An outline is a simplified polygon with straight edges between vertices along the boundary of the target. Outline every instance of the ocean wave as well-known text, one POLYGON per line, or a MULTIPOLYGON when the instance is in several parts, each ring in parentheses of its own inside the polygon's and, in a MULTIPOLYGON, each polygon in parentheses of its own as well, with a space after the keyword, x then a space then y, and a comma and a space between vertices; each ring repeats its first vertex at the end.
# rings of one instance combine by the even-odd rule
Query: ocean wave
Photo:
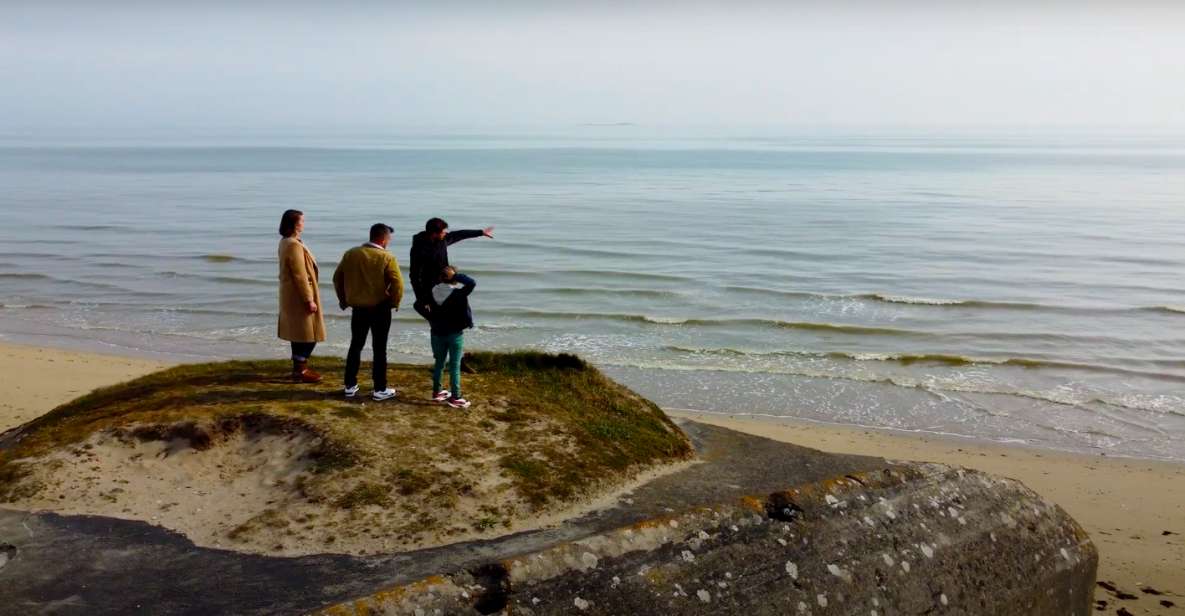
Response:
MULTIPOLYGON (((960 381, 929 378, 923 381, 897 376, 888 376, 869 374, 838 373, 825 370, 813 370, 807 367, 755 369, 738 366, 711 366, 676 364, 664 362, 642 361, 600 360, 606 365, 647 370, 683 372, 710 372, 756 375, 767 374, 877 384, 918 390, 945 399, 948 393, 994 395, 1024 398, 1044 403, 1075 408, 1090 413, 1098 413, 1097 409, 1091 409, 1091 404, 1131 411, 1164 414, 1185 417, 1185 397, 1170 399, 1160 398, 1151 403, 1125 398, 1116 398, 1082 392, 1035 391, 1002 387, 991 387, 981 383, 973 385, 960 381)), ((1141 424, 1119 418, 1114 419, 1149 429, 1141 424)))
POLYGON ((1154 306, 1141 309, 1148 312, 1174 314, 1185 314, 1185 306, 1179 306, 1163 305, 1161 306, 1154 306))
POLYGON ((172 270, 166 270, 158 272, 161 277, 201 280, 218 283, 236 285, 269 286, 278 285, 277 281, 273 279, 267 279, 251 278, 238 276, 222 275, 187 272, 183 272, 172 270))
POLYGON ((775 319, 752 318, 714 319, 674 317, 621 313, 558 312, 524 309, 496 309, 488 312, 498 315, 558 319, 563 320, 606 320, 642 323, 667 326, 689 326, 714 327, 749 326, 814 331, 820 331, 858 335, 912 336, 927 337, 937 335, 928 332, 871 326, 817 322, 784 321, 775 319))
MULTIPOLYGON (((878 353, 861 353, 834 351, 825 352, 790 350, 768 351, 746 351, 729 348, 700 348, 671 345, 662 348, 668 351, 687 354, 744 357, 763 357, 774 356, 835 359, 865 362, 892 362, 904 365, 923 364, 938 364, 954 367, 978 365, 1008 366, 1032 369, 1059 369, 1111 373, 1185 382, 1185 376, 1095 364, 1032 358, 1004 358, 974 357, 951 354, 931 353, 910 354, 878 353)), ((1162 362, 1175 366, 1177 362, 1162 362)))
POLYGON ((4 304, 0 303, 0 309, 15 310, 40 310, 51 309, 51 306, 40 304, 4 304))
POLYGON ((6 273, 0 273, 0 280, 8 279, 9 280, 56 280, 52 277, 44 274, 27 272, 6 273))
POLYGON ((205 255, 201 255, 199 258, 205 261, 213 263, 227 263, 237 261, 241 261, 245 260, 232 255, 218 254, 207 254, 205 255))
POLYGON ((685 295, 677 291, 654 289, 617 288, 589 287, 547 287, 541 288, 512 291, 517 294, 532 294, 536 293, 562 296, 613 295, 625 295, 655 299, 674 298, 681 298, 685 295))
POLYGON ((962 300, 914 297, 877 294, 858 295, 857 297, 890 303, 910 304, 940 306, 945 305, 964 305, 968 302, 962 300))

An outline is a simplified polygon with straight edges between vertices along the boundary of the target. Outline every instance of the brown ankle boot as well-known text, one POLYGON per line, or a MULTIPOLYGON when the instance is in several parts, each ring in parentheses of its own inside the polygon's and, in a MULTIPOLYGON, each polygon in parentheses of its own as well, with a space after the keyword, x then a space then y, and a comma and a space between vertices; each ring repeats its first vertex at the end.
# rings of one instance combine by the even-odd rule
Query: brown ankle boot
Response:
POLYGON ((299 360, 293 359, 293 366, 292 381, 299 383, 313 383, 320 382, 322 378, 319 374, 307 367, 307 360, 299 360))

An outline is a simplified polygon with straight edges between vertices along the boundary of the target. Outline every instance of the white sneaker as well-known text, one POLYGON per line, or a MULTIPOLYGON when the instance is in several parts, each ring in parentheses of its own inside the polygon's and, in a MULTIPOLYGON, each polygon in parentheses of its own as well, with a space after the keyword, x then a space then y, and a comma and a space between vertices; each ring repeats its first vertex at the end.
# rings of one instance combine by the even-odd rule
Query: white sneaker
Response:
POLYGON ((384 390, 373 392, 372 396, 374 400, 381 401, 389 399, 395 397, 397 393, 395 389, 389 387, 384 390))
POLYGON ((451 397, 447 400, 447 404, 451 407, 464 409, 469 408, 470 402, 463 398, 459 398, 451 397))
POLYGON ((447 400, 452 396, 448 390, 440 390, 434 394, 432 399, 437 402, 442 402, 447 400))
POLYGON ((350 398, 355 397, 359 390, 359 386, 355 385, 356 386, 346 387, 343 389, 344 397, 350 398))

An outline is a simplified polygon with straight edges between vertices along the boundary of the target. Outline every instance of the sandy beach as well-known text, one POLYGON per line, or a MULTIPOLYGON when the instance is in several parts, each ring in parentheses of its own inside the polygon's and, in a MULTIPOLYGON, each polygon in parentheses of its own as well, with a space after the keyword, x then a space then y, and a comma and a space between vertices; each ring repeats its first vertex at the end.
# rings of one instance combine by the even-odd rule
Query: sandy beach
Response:
MULTIPOLYGON (((967 467, 1018 479, 1040 494, 1059 504, 1084 526, 1099 548, 1101 560, 1098 578, 1118 590, 1097 589, 1096 598, 1108 602, 1103 613, 1115 613, 1122 607, 1132 614, 1172 613, 1185 608, 1185 465, 1135 459, 1063 453, 958 440, 896 434, 858 428, 671 410, 670 414, 827 451, 872 455, 895 459, 926 460, 967 467), (1162 602, 1174 603, 1176 607, 1163 607, 1162 602)), ((157 370, 165 365, 154 361, 0 343, 0 368, 6 376, 0 399, 0 431, 16 426, 88 391, 157 370)))
POLYGON ((114 384, 161 369, 168 364, 150 360, 3 343, 0 347, 0 374, 4 375, 3 384, 0 388, 0 432, 26 422, 66 402, 98 388, 114 384))

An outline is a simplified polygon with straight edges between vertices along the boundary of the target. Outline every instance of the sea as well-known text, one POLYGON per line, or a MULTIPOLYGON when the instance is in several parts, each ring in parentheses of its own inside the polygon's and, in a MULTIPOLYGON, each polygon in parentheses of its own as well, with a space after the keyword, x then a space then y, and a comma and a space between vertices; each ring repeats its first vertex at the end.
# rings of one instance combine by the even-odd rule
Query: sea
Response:
MULTIPOLYGON (((276 338, 278 222, 288 207, 306 212, 304 239, 319 261, 329 336, 313 357, 345 354, 349 314, 337 308, 330 281, 336 260, 378 221, 395 227, 391 249, 406 269, 411 236, 437 215, 455 230, 495 226, 494 235, 452 245, 451 262, 477 280, 467 349, 530 349, 577 354, 662 406, 741 416, 768 416, 1139 458, 1185 461, 1185 135, 1107 131, 676 131, 617 124, 544 130, 200 132, 141 135, 0 135, 0 340, 187 361, 287 356, 286 344, 276 338)), ((405 301, 390 334, 394 360, 429 362, 428 329, 405 301)))

